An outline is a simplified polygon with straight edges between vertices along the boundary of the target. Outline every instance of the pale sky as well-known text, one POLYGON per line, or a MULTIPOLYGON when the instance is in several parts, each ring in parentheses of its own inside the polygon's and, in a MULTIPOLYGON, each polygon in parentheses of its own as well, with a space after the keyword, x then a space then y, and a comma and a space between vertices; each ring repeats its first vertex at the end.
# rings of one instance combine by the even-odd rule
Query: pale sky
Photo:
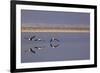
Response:
POLYGON ((70 26, 75 27, 73 26, 77 27, 80 26, 78 27, 82 26, 85 27, 89 27, 90 23, 90 14, 88 13, 82 13, 76 12, 78 13, 74 12, 63 12, 49 11, 44 11, 30 10, 21 10, 21 20, 22 26, 34 26, 32 27, 37 26, 49 27, 47 26, 52 27, 57 26, 61 27, 70 26))

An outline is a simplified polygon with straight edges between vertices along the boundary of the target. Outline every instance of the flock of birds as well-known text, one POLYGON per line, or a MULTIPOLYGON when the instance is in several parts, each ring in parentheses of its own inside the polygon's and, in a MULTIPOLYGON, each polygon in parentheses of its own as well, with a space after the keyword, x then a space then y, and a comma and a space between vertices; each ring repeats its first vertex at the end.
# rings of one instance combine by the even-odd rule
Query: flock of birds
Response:
MULTIPOLYGON (((50 47, 55 48, 57 48, 59 46, 59 42, 61 42, 56 38, 52 37, 50 40, 50 47)), ((30 47, 27 51, 26 49, 25 52, 30 52, 35 54, 36 53, 35 49, 38 50, 43 49, 45 47, 38 46, 37 47, 31 48, 30 47)), ((36 38, 36 36, 32 36, 28 38, 24 38, 27 39, 30 41, 38 41, 36 42, 45 41, 39 38, 36 38)))

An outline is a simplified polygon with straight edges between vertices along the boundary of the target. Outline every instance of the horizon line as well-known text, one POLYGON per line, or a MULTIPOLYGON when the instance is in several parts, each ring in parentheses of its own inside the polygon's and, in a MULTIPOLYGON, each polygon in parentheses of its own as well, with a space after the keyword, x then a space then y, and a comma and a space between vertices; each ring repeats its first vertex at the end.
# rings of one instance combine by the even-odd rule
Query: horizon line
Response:
POLYGON ((85 28, 87 27, 84 28, 82 27, 78 28, 80 27, 74 28, 76 27, 69 27, 71 28, 67 27, 69 28, 62 27, 64 28, 58 27, 54 28, 56 27, 52 28, 48 27, 49 28, 45 27, 37 27, 39 28, 33 27, 21 27, 21 32, 71 32, 69 33, 73 32, 71 33, 75 32, 77 33, 81 32, 79 33, 83 32, 81 33, 90 32, 90 28, 89 27, 85 28))

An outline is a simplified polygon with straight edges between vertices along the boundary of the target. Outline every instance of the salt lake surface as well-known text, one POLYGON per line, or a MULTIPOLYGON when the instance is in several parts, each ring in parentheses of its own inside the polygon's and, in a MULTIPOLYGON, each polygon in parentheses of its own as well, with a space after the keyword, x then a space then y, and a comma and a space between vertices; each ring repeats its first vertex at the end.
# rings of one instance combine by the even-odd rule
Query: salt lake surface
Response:
POLYGON ((88 33, 72 33, 58 32, 52 33, 54 32, 40 32, 34 33, 36 32, 32 33, 34 32, 22 32, 21 35, 21 62, 23 63, 38 62, 42 62, 57 61, 64 61, 79 60, 86 60, 90 59, 90 34, 88 33), (59 40, 59 42, 55 41, 54 44, 59 44, 59 46, 58 46, 55 48, 54 48, 50 46, 50 42, 51 38, 55 38, 59 40), (31 41, 26 38, 30 38, 31 36, 35 36, 35 38, 31 41), (27 51, 31 48, 32 48, 34 52, 35 53, 33 53, 29 51, 27 51), (33 41, 36 39, 40 39, 43 41, 33 41), (38 50, 39 49, 34 48, 36 47, 42 47, 42 48, 38 50))

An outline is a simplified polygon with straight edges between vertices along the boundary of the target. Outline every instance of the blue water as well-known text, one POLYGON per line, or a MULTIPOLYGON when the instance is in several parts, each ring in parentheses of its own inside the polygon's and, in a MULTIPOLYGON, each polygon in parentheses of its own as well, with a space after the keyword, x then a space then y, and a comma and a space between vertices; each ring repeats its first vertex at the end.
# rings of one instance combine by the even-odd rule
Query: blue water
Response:
POLYGON ((48 32, 50 33, 43 32, 39 33, 40 32, 36 33, 22 32, 21 35, 22 33, 21 38, 21 61, 22 63, 31 62, 40 62, 55 61, 63 61, 78 60, 85 60, 90 59, 90 34, 88 33, 61 33, 63 32, 59 33, 61 32, 52 33, 48 32), (55 48, 51 47, 50 44, 50 39, 53 37, 59 40, 59 42, 55 41, 54 43, 59 44, 59 46, 55 48), (42 39, 42 41, 33 41, 35 40, 30 41, 26 38, 28 38, 32 36, 37 36, 33 39, 42 39), (28 51, 26 53, 26 50, 30 49, 28 48, 31 48, 36 52, 34 53, 28 51), (37 47, 40 46, 43 48, 39 50, 38 50, 33 47, 37 47))

